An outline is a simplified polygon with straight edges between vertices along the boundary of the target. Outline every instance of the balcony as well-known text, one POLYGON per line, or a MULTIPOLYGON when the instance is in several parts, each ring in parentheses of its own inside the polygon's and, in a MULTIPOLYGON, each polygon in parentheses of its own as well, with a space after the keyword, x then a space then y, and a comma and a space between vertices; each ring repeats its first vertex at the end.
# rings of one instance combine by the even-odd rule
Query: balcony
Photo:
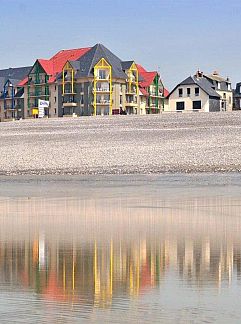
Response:
POLYGON ((126 102, 125 106, 126 105, 128 107, 133 107, 137 106, 137 102, 133 101, 129 102, 126 102))
POLYGON ((62 93, 63 96, 70 95, 75 95, 76 94, 76 90, 74 88, 72 93, 72 89, 67 89, 65 88, 63 95, 62 93))
POLYGON ((36 92, 30 92, 29 95, 31 97, 46 97, 50 96, 50 93, 47 93, 46 95, 45 91, 40 91, 36 92))
POLYGON ((102 101, 97 101, 96 104, 99 105, 109 105, 110 104, 110 100, 100 100, 102 101))
MULTIPOLYGON (((109 88, 101 87, 100 88, 96 88, 96 92, 101 93, 109 93, 110 91, 110 89, 109 88)), ((94 90, 93 91, 94 93, 94 90)))
POLYGON ((7 110, 15 110, 16 109, 15 105, 12 109, 12 105, 6 104, 8 105, 5 105, 4 109, 7 110))

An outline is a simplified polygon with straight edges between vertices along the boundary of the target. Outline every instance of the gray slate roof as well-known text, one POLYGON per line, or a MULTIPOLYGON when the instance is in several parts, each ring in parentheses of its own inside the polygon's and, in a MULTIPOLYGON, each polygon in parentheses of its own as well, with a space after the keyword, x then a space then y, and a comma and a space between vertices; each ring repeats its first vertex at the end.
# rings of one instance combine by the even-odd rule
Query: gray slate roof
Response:
POLYGON ((27 76, 30 71, 32 67, 21 67, 17 68, 12 68, 4 69, 0 70, 0 77, 5 77, 7 79, 11 78, 12 79, 18 80, 22 80, 27 76))
POLYGON ((121 63, 123 71, 124 70, 128 70, 134 62, 135 61, 122 61, 121 63))
POLYGON ((97 44, 79 59, 76 61, 79 61, 79 69, 77 72, 76 77, 93 77, 93 70, 95 65, 99 62, 101 58, 104 58, 112 67, 112 75, 114 78, 127 79, 127 75, 123 72, 122 65, 122 61, 108 49, 103 45, 101 44, 97 44))
POLYGON ((195 76, 190 76, 184 80, 173 89, 170 93, 168 97, 180 86, 185 85, 197 85, 206 93, 211 97, 221 98, 220 97, 220 95, 211 87, 213 86, 211 82, 209 82, 206 78, 202 77, 198 78, 195 76))

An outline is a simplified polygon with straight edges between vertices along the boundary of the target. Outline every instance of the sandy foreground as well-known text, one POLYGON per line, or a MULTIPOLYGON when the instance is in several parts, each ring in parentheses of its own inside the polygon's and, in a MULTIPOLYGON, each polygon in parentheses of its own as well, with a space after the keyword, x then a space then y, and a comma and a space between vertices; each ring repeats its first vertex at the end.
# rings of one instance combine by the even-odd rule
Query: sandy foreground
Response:
POLYGON ((236 111, 231 113, 211 113, 167 114, 147 116, 123 116, 68 118, 41 120, 27 120, 4 123, 0 123, 0 175, 17 175, 34 174, 39 175, 54 174, 142 174, 172 172, 222 172, 241 171, 241 113, 236 111))

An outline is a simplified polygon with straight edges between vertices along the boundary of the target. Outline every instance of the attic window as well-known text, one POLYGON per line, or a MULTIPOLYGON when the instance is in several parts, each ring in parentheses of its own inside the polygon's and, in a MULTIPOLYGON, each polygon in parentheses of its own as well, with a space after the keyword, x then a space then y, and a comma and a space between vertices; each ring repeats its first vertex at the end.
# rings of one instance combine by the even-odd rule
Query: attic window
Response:
POLYGON ((217 88, 220 89, 220 82, 217 82, 217 88))
POLYGON ((199 96, 199 87, 196 87, 195 90, 195 96, 199 96))

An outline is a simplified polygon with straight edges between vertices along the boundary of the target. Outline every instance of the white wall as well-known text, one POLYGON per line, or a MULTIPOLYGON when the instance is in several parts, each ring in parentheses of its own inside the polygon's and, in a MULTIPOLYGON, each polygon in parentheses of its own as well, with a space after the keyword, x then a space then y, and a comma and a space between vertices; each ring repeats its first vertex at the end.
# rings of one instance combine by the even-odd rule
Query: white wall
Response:
POLYGON ((185 111, 192 111, 193 109, 193 101, 196 101, 201 100, 201 107, 200 111, 207 112, 209 112, 209 96, 199 87, 199 96, 195 96, 195 88, 199 86, 196 85, 182 85, 184 86, 180 86, 170 95, 169 100, 169 105, 165 107, 165 111, 176 111, 176 103, 179 102, 184 102, 185 104, 185 111), (179 98, 179 89, 182 88, 183 90, 183 96, 179 98), (187 96, 187 88, 191 88, 191 92, 190 97, 187 96))

